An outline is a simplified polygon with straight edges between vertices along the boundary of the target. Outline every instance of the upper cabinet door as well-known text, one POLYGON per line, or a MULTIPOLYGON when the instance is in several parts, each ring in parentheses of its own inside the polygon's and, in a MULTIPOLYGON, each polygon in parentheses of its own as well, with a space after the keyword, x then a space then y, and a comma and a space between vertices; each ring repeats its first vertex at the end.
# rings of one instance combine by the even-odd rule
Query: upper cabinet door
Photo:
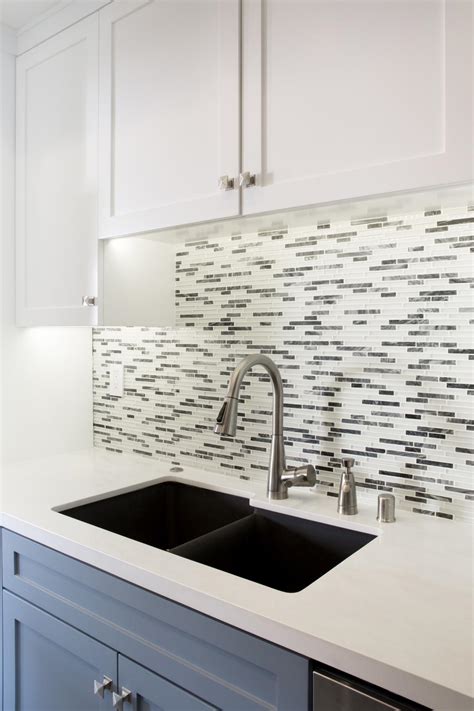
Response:
POLYGON ((239 17, 239 1, 234 0, 117 0, 100 12, 100 187, 99 191, 100 209, 99 236, 106 237, 135 233, 183 224, 233 216, 239 213, 238 175, 240 166, 239 17), (235 188, 227 190, 219 187, 219 177, 235 178, 235 188))
POLYGON ((243 190, 243 213, 251 213, 468 180, 472 179, 472 3, 468 0, 357 0, 243 0, 243 170, 256 175, 256 186, 243 190))
POLYGON ((97 296, 97 184, 98 84, 98 19, 96 14, 81 21, 22 55, 17 59, 17 207, 16 211, 17 249, 17 323, 22 326, 93 325, 97 318, 97 306, 82 308, 82 298, 97 296))

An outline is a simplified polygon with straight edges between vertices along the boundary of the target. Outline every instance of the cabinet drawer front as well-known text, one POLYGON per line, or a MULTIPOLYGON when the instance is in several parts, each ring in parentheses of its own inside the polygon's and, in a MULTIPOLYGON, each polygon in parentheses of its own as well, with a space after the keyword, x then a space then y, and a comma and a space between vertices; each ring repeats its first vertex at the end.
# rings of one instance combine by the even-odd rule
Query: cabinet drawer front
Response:
POLYGON ((103 679, 104 675, 113 680, 117 680, 117 654, 112 650, 26 602, 4 591, 4 610, 5 628, 4 647, 5 709, 10 711, 90 711, 102 708, 100 697, 94 694, 94 681, 103 679))
POLYGON ((309 664, 305 658, 247 634, 180 605, 8 531, 4 531, 4 555, 3 559, 4 587, 101 641, 180 686, 189 689, 219 708, 251 711, 255 709, 277 709, 295 711, 307 708, 309 664))
POLYGON ((132 692, 132 711, 177 711, 219 711, 216 707, 208 704, 191 694, 126 658, 119 656, 119 679, 121 688, 126 688, 132 692))

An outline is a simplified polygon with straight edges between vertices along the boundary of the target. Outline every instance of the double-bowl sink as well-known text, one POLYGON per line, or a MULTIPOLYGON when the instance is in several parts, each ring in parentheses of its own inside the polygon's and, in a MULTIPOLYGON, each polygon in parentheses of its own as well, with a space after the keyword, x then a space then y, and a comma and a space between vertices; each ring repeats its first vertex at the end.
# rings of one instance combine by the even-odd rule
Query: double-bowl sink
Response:
POLYGON ((289 593, 301 591, 371 541, 374 535, 252 507, 246 498, 173 481, 168 481, 60 511, 60 513, 125 537, 266 586, 289 593))

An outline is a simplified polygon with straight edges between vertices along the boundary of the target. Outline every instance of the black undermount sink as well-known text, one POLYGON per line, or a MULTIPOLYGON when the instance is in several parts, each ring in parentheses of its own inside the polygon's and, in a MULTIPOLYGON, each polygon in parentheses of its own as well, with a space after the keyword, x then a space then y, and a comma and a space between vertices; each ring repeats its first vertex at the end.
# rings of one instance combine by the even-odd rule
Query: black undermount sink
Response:
POLYGON ((61 513, 106 530, 160 549, 168 550, 249 515, 254 510, 250 507, 247 499, 175 482, 164 482, 62 511, 61 513))
POLYGON ((194 561, 278 590, 290 593, 302 590, 371 541, 373 535, 250 507, 248 499, 175 482, 165 482, 61 511, 65 515, 194 561))

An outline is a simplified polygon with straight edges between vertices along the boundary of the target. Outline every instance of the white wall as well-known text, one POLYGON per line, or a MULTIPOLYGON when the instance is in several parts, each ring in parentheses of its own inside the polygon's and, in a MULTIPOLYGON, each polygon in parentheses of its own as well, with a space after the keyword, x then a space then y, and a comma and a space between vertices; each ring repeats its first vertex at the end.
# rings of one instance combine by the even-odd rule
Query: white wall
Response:
POLYGON ((2 461, 7 462, 92 446, 92 350, 90 329, 43 328, 19 329, 15 327, 14 232, 14 149, 15 133, 14 100, 15 62, 13 55, 11 37, 7 37, 0 26, 0 47, 1 77, 0 101, 1 111, 0 196, 1 236, 1 417, 2 461))

